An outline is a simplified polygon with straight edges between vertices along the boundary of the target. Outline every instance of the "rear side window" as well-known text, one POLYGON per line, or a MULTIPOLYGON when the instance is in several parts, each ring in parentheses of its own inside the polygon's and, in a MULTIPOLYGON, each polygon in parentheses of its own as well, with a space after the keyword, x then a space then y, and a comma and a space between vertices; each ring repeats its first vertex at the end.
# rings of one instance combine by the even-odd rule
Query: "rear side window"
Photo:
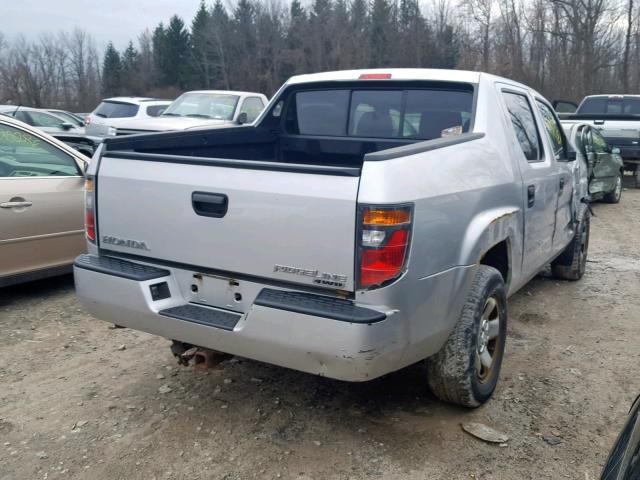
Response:
POLYGON ((525 157, 529 161, 536 161, 540 160, 541 156, 540 140, 533 113, 531 106, 526 96, 520 94, 509 92, 503 92, 503 94, 511 122, 515 131, 517 139, 525 157))
POLYGON ((167 109, 167 105, 153 105, 151 106, 146 107, 146 112, 148 116, 154 117, 158 116, 167 109))
POLYGON ((104 118, 121 118, 134 117, 138 113, 139 107, 133 104, 119 102, 103 101, 96 109, 93 113, 95 115, 104 118))
POLYGON ((370 89, 306 91, 296 92, 289 103, 285 117, 285 130, 289 133, 305 135, 345 136, 371 138, 397 138, 427 140, 460 134, 470 130, 473 108, 473 90, 418 89, 370 89))
POLYGON ((561 158, 564 151, 564 146, 563 137, 560 126, 550 107, 540 101, 536 101, 544 121, 544 126, 553 147, 556 159, 561 158))
POLYGON ((52 115, 42 112, 33 111, 29 111, 28 114, 31 117, 33 126, 42 127, 60 127, 65 121, 62 119, 52 115))
POLYGON ((581 105, 577 113, 582 114, 599 114, 622 115, 640 115, 640 98, 630 97, 594 97, 585 99, 581 105))
POLYGON ((252 123, 259 115, 264 107, 264 103, 260 97, 249 97, 245 99, 243 104, 239 113, 247 113, 247 122, 252 123))

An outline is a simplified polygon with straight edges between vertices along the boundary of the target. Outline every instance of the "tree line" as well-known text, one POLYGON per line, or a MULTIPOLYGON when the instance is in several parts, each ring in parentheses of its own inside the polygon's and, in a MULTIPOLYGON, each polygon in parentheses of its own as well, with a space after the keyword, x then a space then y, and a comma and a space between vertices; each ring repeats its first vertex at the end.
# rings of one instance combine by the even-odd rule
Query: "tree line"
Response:
POLYGON ((431 4, 415 0, 313 0, 306 5, 297 0, 237 0, 229 8, 220 0, 202 2, 189 24, 177 15, 142 33, 119 52, 110 42, 99 59, 93 40, 80 29, 69 34, 47 35, 36 41, 0 42, 0 104, 12 101, 36 106, 53 105, 82 110, 92 108, 101 96, 146 95, 172 98, 183 91, 193 89, 229 89, 259 91, 271 96, 290 75, 339 69, 385 67, 448 68, 489 71, 519 81, 538 89, 549 98, 581 99, 584 95, 598 93, 640 93, 640 10, 633 0, 431 0, 431 4))

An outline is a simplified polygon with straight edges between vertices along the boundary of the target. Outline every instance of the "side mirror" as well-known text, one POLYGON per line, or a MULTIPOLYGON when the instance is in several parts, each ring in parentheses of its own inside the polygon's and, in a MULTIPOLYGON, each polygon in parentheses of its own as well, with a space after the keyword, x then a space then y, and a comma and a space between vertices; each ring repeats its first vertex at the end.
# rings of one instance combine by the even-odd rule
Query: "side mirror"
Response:
POLYGON ((73 124, 66 122, 64 122, 59 126, 65 130, 69 130, 73 128, 74 127, 73 124))
POLYGON ((565 161, 567 161, 568 162, 577 160, 577 152, 574 150, 569 150, 566 152, 565 161))
POLYGON ((614 147, 611 149, 611 153, 616 155, 620 155, 621 151, 618 147, 614 147))
POLYGON ((248 117, 246 112, 243 112, 239 114, 236 121, 239 126, 248 122, 248 117))

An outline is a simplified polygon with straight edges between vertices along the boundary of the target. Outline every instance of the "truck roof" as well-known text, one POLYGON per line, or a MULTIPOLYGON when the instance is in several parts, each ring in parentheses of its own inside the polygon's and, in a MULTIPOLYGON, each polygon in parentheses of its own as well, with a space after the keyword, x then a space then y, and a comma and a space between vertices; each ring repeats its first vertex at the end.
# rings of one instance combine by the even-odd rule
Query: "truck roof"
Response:
POLYGON ((315 82, 332 81, 359 80, 362 74, 371 74, 375 75, 390 74, 392 79, 399 80, 424 80, 451 81, 473 83, 479 83, 480 72, 476 72, 460 70, 432 69, 394 68, 379 68, 377 69, 365 69, 334 71, 293 76, 286 82, 289 84, 298 84, 315 82))
POLYGON ((221 94, 234 95, 243 96, 264 96, 264 94, 257 92, 240 91, 222 90, 192 90, 183 93, 185 94, 192 93, 198 93, 221 94))
POLYGON ((363 69, 326 72, 293 76, 285 83, 288 85, 330 81, 340 81, 359 80, 363 74, 381 75, 385 74, 390 75, 389 79, 394 80, 423 80, 453 82, 460 82, 476 84, 480 82, 480 78, 489 78, 526 89, 542 97, 540 93, 528 86, 513 80, 484 72, 448 69, 404 68, 380 68, 376 69, 363 69))
POLYGON ((157 102, 162 103, 171 103, 172 100, 154 98, 146 97, 124 96, 119 97, 112 97, 103 99, 102 101, 107 102, 114 102, 134 104, 137 105, 155 103, 157 102))
POLYGON ((588 98, 610 98, 614 99, 635 98, 640 98, 640 94, 598 94, 594 95, 589 95, 584 97, 585 99, 588 98))

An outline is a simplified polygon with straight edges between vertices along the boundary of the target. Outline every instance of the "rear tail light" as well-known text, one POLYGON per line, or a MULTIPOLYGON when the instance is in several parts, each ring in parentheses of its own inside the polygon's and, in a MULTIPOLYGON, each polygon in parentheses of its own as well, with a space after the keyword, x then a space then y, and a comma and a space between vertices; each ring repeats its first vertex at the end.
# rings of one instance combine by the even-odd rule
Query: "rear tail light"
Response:
POLYGON ((401 206, 365 206, 361 208, 360 213, 359 263, 358 282, 360 288, 369 288, 382 285, 399 277, 402 273, 406 264, 412 225, 412 207, 407 205, 401 206))
POLYGON ((91 122, 91 118, 90 116, 86 116, 84 119, 84 123, 87 125, 89 125, 91 122))
POLYGON ((85 231, 87 239, 94 244, 96 239, 95 218, 95 206, 94 183, 93 177, 87 177, 85 180, 85 186, 84 190, 85 196, 85 231))

